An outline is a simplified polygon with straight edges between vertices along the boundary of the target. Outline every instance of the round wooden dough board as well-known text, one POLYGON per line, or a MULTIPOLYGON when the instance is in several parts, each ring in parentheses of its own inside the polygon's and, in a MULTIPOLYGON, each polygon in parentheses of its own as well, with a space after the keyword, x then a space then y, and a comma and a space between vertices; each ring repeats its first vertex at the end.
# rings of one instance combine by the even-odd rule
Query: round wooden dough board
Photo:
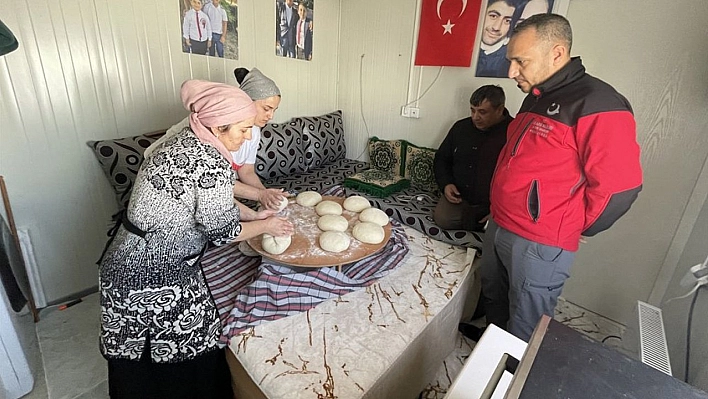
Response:
MULTIPOLYGON (((344 210, 342 216, 349 220, 349 226, 346 232, 351 238, 349 249, 339 253, 328 252, 321 249, 318 242, 319 236, 322 232, 317 226, 317 221, 319 217, 316 213, 314 207, 304 207, 296 203, 292 197, 289 204, 279 215, 285 216, 294 224, 295 230, 290 247, 283 253, 279 255, 272 255, 263 250, 261 243, 261 235, 247 240, 248 244, 257 252, 263 256, 284 264, 301 267, 316 268, 342 265, 358 261, 378 251, 386 245, 391 235, 391 222, 384 227, 385 239, 379 244, 365 244, 355 239, 351 234, 353 226, 358 222, 358 213, 344 210)), ((323 200, 330 200, 343 204, 345 197, 323 196, 323 200)))

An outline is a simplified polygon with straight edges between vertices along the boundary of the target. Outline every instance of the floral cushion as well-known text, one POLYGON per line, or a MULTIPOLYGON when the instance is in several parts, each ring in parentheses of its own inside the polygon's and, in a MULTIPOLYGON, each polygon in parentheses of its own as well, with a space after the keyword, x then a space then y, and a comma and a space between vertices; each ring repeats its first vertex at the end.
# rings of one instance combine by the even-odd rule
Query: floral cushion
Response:
POLYGON ((406 147, 405 166, 404 177, 410 180, 412 186, 424 190, 429 191, 434 193, 438 191, 438 187, 435 179, 434 168, 433 164, 436 150, 416 146, 408 143, 406 147))
POLYGON ((302 138, 302 126, 300 122, 293 119, 289 122, 281 124, 267 124, 261 130, 261 137, 255 167, 256 173, 263 179, 269 179, 282 176, 286 176, 306 171, 305 157, 303 149, 302 138))
POLYGON ((368 147, 369 155, 369 162, 372 169, 391 172, 403 177, 404 171, 404 163, 406 142, 402 140, 380 140, 376 137, 370 137, 368 147))
POLYGON ((327 114, 315 117, 302 117, 294 118, 293 121, 301 124, 302 128, 305 163, 307 169, 316 169, 332 163, 345 157, 346 150, 342 117, 342 111, 338 110, 327 114))
POLYGON ((95 141, 88 141, 87 144, 93 151, 111 185, 116 193, 118 202, 122 206, 126 208, 128 203, 139 168, 142 163, 144 150, 162 136, 165 131, 158 131, 141 135, 119 139, 95 141))
POLYGON ((403 189, 409 186, 409 181, 393 172, 389 171, 374 169, 368 169, 345 179, 344 184, 345 187, 353 188, 371 195, 383 198, 403 189))

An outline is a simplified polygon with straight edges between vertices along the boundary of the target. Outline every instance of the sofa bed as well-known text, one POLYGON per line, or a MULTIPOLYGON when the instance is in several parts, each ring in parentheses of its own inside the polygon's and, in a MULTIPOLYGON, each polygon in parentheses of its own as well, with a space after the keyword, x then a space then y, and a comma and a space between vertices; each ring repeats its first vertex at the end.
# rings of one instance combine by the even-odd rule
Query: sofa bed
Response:
MULTIPOLYGON (((263 128, 255 168, 266 186, 298 191, 315 190, 325 194, 345 196, 357 193, 366 196, 373 205, 385 210, 392 219, 394 234, 382 253, 338 270, 328 268, 305 270, 274 264, 261 257, 248 257, 234 244, 209 249, 202 260, 203 269, 221 316, 223 328, 222 344, 230 348, 228 357, 237 397, 249 398, 392 397, 415 397, 433 377, 457 341, 456 327, 464 312, 469 314, 475 308, 479 282, 471 263, 482 239, 469 232, 444 231, 436 227, 431 216, 439 195, 419 177, 426 174, 424 161, 414 169, 398 169, 397 181, 408 180, 407 187, 381 197, 374 195, 362 183, 365 170, 377 170, 368 163, 347 159, 341 110, 316 117, 296 117, 284 123, 267 125, 263 128), (298 291, 298 307, 283 299, 298 291), (261 312, 263 303, 270 305, 271 313, 261 312), (333 290, 331 281, 341 281, 333 290)), ((119 139, 88 142, 114 190, 120 207, 126 207, 145 149, 165 132, 157 132, 119 139)), ((369 149, 382 145, 382 140, 371 138, 369 149)), ((398 143, 408 151, 418 148, 408 143, 398 143)), ((399 167, 406 162, 403 156, 396 161, 399 167)))

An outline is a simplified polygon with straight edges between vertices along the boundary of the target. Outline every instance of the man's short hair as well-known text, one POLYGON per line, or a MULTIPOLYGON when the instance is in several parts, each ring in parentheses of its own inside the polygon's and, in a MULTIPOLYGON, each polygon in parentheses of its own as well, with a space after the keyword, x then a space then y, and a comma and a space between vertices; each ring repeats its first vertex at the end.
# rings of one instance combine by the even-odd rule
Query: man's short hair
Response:
POLYGON ((504 106, 505 102, 505 95, 504 91, 500 86, 496 85, 486 85, 481 87, 474 91, 470 98, 470 104, 473 106, 478 106, 486 100, 495 108, 500 106, 504 106))
POLYGON ((543 42, 550 43, 558 40, 563 42, 567 47, 569 53, 572 45, 572 31, 569 21, 561 15, 548 13, 550 14, 537 14, 532 16, 518 24, 514 29, 512 35, 534 28, 537 35, 543 42))

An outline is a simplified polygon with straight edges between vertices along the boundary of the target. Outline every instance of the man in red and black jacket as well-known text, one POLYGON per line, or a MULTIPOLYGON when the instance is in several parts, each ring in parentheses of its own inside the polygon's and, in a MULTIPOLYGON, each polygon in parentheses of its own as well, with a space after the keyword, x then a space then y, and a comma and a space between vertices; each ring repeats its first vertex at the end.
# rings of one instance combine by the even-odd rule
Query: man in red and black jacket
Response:
POLYGON ((635 123, 630 103, 608 84, 587 74, 579 57, 570 57, 572 34, 569 22, 560 15, 540 14, 529 18, 516 27, 508 45, 507 57, 511 62, 509 76, 527 96, 507 132, 507 142, 499 157, 491 187, 491 220, 484 243, 481 271, 483 291, 488 323, 494 323, 526 341, 543 314, 552 315, 582 236, 591 236, 607 229, 629 209, 642 187, 642 175, 635 123))

